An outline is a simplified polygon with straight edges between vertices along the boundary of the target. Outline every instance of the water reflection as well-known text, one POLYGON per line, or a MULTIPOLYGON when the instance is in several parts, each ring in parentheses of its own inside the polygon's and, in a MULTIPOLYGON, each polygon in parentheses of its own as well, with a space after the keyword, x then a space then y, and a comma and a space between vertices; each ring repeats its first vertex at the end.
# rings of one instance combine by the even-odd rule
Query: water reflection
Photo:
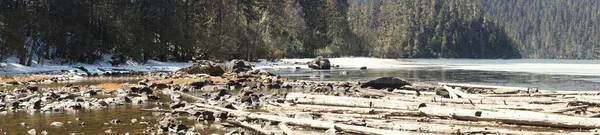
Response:
POLYGON ((370 69, 366 70, 352 69, 315 70, 301 70, 279 69, 268 69, 270 72, 294 79, 322 81, 366 81, 385 76, 393 76, 403 78, 413 82, 436 83, 440 82, 463 83, 494 85, 510 86, 529 87, 550 90, 598 90, 600 87, 600 79, 596 76, 559 75, 540 74, 516 72, 490 71, 465 70, 455 69, 445 69, 438 67, 429 67, 427 68, 415 68, 393 69, 370 69))

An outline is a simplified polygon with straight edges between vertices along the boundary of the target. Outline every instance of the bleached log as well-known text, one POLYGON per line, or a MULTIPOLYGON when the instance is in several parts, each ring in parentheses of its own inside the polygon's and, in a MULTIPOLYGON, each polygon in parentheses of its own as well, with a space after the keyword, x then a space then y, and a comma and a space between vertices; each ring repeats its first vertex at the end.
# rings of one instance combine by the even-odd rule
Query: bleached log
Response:
POLYGON ((270 121, 274 121, 282 123, 286 123, 299 126, 312 127, 312 128, 325 129, 335 128, 342 131, 359 134, 382 135, 389 135, 393 134, 396 135, 411 134, 410 132, 406 132, 385 130, 378 129, 366 127, 349 125, 341 124, 337 124, 333 123, 307 119, 297 119, 286 117, 271 115, 266 115, 247 112, 229 109, 210 105, 204 104, 194 104, 199 107, 213 109, 227 112, 230 114, 240 117, 244 117, 251 119, 257 119, 270 121))
POLYGON ((459 98, 458 95, 453 91, 455 90, 447 86, 443 86, 446 91, 448 92, 450 99, 458 99, 459 98))
POLYGON ((491 89, 514 89, 524 91, 526 91, 530 88, 522 87, 513 87, 501 86, 483 85, 470 84, 458 83, 437 83, 440 85, 444 85, 452 87, 465 87, 474 88, 491 89))
POLYGON ((230 124, 240 126, 246 128, 247 128, 256 132, 262 135, 271 135, 275 134, 273 132, 262 129, 260 126, 250 124, 246 122, 241 122, 237 121, 227 120, 226 122, 230 124))
POLYGON ((485 96, 490 97, 532 97, 549 96, 558 96, 575 95, 580 95, 580 93, 535 93, 531 94, 489 94, 485 96))
POLYGON ((586 117, 591 118, 600 117, 600 113, 596 113, 596 114, 587 115, 586 117))
POLYGON ((561 113, 565 112, 572 111, 580 109, 584 109, 590 106, 584 105, 582 106, 576 106, 564 108, 557 109, 546 111, 543 112, 550 113, 561 113))
POLYGON ((449 92, 451 98, 454 99, 459 98, 460 95, 460 98, 472 98, 475 96, 472 96, 469 94, 463 92, 457 89, 449 87, 450 86, 443 86, 443 88, 449 92))
POLYGON ((286 135, 295 135, 294 131, 291 130, 286 124, 287 123, 279 123, 278 126, 284 133, 286 135))
POLYGON ((301 104, 296 104, 296 105, 289 107, 284 107, 281 109, 288 109, 306 111, 321 113, 329 112, 330 113, 343 113, 364 114, 375 114, 383 112, 392 114, 403 115, 418 116, 420 112, 416 111, 408 111, 389 109, 384 109, 362 108, 345 107, 331 106, 309 105, 301 104))
POLYGON ((600 119, 596 118, 589 118, 569 116, 545 113, 533 112, 527 111, 505 110, 491 111, 475 110, 461 109, 441 107, 423 107, 418 110, 422 113, 426 115, 444 118, 451 118, 461 120, 486 121, 499 121, 504 123, 513 124, 551 127, 562 128, 589 129, 596 128, 600 128, 600 119))
POLYGON ((435 92, 420 91, 410 90, 395 89, 390 93, 398 93, 407 95, 411 95, 428 96, 434 96, 436 95, 435 92))
POLYGON ((330 96, 318 95, 314 95, 298 93, 288 93, 286 97, 286 101, 292 101, 298 104, 309 104, 318 105, 341 106, 353 107, 374 108, 396 109, 407 110, 416 110, 420 103, 414 102, 399 101, 395 100, 373 99, 364 98, 348 97, 330 96))
POLYGON ((342 114, 326 113, 316 113, 314 114, 321 115, 330 116, 334 117, 349 118, 357 118, 374 119, 379 119, 386 118, 386 116, 384 115, 377 115, 361 114, 342 114))

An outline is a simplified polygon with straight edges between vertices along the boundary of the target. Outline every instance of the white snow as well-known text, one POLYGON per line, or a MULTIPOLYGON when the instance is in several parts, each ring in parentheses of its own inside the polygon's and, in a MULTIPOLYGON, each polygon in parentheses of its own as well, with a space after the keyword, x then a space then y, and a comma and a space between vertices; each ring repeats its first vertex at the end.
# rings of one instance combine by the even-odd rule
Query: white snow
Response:
POLYGON ((92 74, 97 74, 101 75, 106 72, 108 73, 117 72, 128 72, 133 71, 138 72, 161 71, 175 71, 184 67, 191 66, 193 63, 173 62, 162 62, 150 60, 146 64, 142 65, 131 61, 129 61, 123 66, 114 67, 109 63, 105 61, 102 61, 95 64, 86 64, 80 63, 65 65, 67 64, 52 64, 57 62, 46 60, 45 64, 38 64, 35 60, 31 66, 25 66, 18 63, 18 59, 13 57, 8 59, 6 63, 0 63, 0 75, 21 75, 30 73, 34 73, 45 72, 51 74, 65 74, 59 71, 68 71, 68 74, 77 75, 87 75, 86 73, 74 67, 83 67, 87 69, 92 74))

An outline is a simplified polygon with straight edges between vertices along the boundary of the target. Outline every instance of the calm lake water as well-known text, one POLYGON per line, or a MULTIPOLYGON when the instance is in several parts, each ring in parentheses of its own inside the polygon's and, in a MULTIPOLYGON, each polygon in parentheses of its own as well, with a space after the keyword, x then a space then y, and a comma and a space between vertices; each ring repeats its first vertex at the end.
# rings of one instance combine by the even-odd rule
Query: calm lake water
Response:
POLYGON ((406 79, 411 82, 438 83, 438 82, 461 83, 528 87, 549 90, 580 90, 595 91, 600 90, 600 60, 536 60, 528 59, 506 60, 482 60, 460 59, 407 59, 413 62, 406 62, 389 59, 359 58, 332 58, 330 63, 341 66, 340 68, 329 70, 315 70, 307 69, 307 65, 288 64, 292 62, 306 62, 311 59, 289 59, 283 60, 289 63, 260 63, 265 66, 261 68, 280 75, 294 79, 307 80, 346 81, 366 81, 378 78, 384 76, 393 76, 406 79), (358 70, 363 66, 367 66, 368 70, 358 70), (294 69, 299 66, 302 69, 294 69))

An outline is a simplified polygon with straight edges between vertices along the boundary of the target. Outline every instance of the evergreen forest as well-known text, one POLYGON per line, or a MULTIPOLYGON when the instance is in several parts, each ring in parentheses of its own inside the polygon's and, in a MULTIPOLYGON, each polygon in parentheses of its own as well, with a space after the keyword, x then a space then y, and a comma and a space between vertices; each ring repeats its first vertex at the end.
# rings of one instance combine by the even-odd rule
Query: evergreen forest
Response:
POLYGON ((538 58, 583 59, 596 59, 600 57, 600 1, 594 0, 0 0, 0 61, 10 57, 17 57, 20 64, 31 65, 33 60, 43 64, 43 58, 64 63, 94 63, 109 55, 117 62, 132 60, 143 64, 149 60, 168 61, 187 61, 203 59, 216 60, 243 59, 249 60, 266 59, 274 60, 282 58, 340 57, 353 56, 385 58, 463 58, 486 59, 538 58))

